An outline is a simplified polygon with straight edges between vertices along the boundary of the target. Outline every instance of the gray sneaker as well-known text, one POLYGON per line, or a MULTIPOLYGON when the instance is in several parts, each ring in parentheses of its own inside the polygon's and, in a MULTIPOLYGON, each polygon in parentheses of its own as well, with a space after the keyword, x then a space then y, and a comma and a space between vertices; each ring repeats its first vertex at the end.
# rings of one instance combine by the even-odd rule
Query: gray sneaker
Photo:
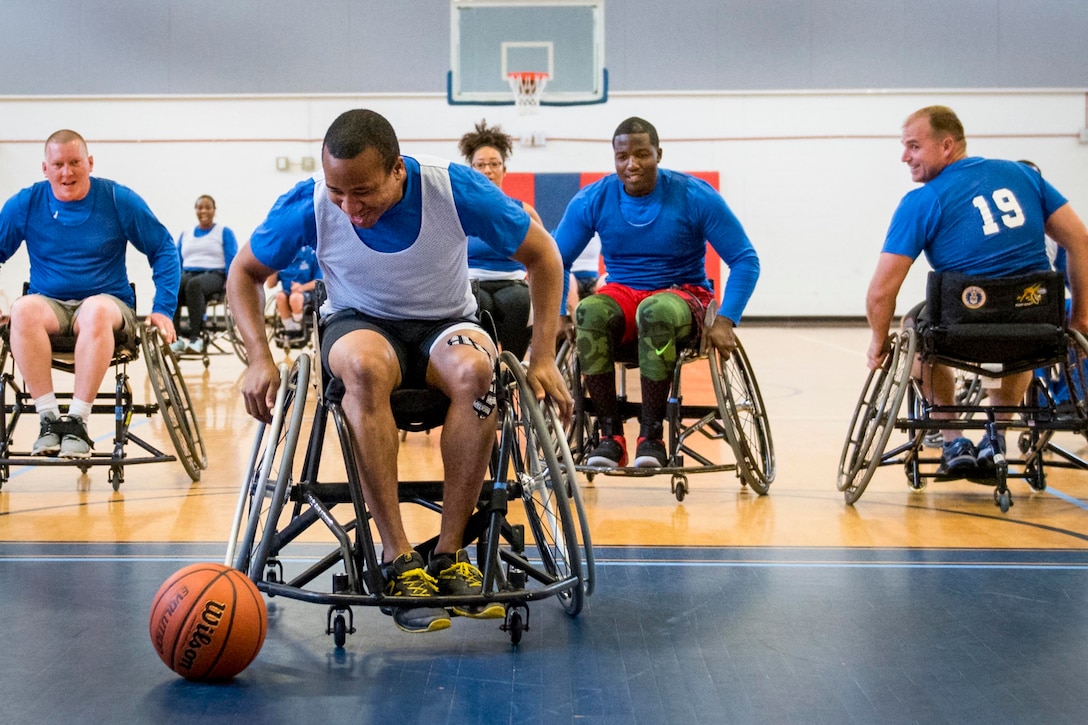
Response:
POLYGON ((64 458, 90 458, 93 442, 88 436, 86 426, 82 418, 78 416, 65 416, 52 427, 64 435, 60 440, 59 457, 64 458))
POLYGON ((36 456, 54 456, 61 450, 61 443, 60 436, 55 429, 58 419, 51 413, 42 413, 40 417, 41 424, 39 436, 33 445, 31 455, 36 456))

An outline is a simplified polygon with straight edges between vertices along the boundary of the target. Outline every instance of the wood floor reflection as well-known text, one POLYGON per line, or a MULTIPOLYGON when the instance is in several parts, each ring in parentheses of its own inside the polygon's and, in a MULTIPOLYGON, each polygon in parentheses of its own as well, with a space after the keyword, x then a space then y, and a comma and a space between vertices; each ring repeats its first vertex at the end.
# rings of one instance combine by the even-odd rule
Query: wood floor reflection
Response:
MULTIPOLYGON (((857 505, 847 507, 835 486, 836 467, 849 421, 865 376, 864 353, 868 332, 857 326, 751 326, 740 331, 765 399, 774 438, 778 472, 769 494, 761 497, 741 487, 733 472, 690 476, 690 494, 680 503, 670 494, 668 477, 597 476, 592 482, 583 481, 583 494, 595 543, 607 546, 855 547, 1088 549, 1088 474, 1051 468, 1046 492, 1034 493, 1021 481, 1011 482, 1015 506, 1005 515, 994 506, 990 488, 965 482, 931 484, 921 493, 910 491, 901 468, 880 469, 857 505)), ((83 478, 75 468, 31 467, 14 469, 0 492, 0 540, 76 542, 218 542, 226 540, 256 426, 246 415, 238 393, 243 366, 235 357, 215 356, 206 370, 197 359, 180 363, 209 448, 209 465, 199 482, 191 482, 179 462, 129 466, 119 492, 112 491, 103 468, 94 468, 83 478)), ((412 434, 400 445, 401 479, 439 477, 439 430, 412 434)), ((173 450, 160 418, 134 420, 138 434, 166 451, 173 450)), ((433 513, 408 513, 411 535, 429 536, 437 525, 433 513)), ((131 368, 136 396, 153 399, 141 362, 131 368)), ((91 419, 90 435, 108 445, 112 420, 91 419)), ((705 376, 684 379, 686 396, 710 395, 705 376)), ((36 430, 26 421, 17 430, 18 445, 28 445, 36 430)), ((1084 452, 1085 440, 1066 435, 1062 440, 1071 450, 1084 452)), ((58 388, 67 382, 58 375, 58 388)))

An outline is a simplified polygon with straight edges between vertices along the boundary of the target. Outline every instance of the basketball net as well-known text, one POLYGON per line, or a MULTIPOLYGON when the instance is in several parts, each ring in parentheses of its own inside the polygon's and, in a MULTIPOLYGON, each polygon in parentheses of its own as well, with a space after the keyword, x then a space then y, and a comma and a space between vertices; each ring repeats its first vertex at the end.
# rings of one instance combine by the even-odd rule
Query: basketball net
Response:
POLYGON ((539 72, 512 72, 507 75, 508 82, 515 96, 515 104, 520 114, 527 115, 536 113, 539 109, 541 96, 547 83, 549 77, 547 73, 539 72))

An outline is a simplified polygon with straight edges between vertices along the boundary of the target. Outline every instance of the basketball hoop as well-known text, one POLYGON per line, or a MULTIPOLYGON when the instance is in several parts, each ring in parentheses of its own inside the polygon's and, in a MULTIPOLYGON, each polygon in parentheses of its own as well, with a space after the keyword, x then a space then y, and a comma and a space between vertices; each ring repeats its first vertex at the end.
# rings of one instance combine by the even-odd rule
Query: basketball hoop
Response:
POLYGON ((520 114, 525 115, 536 113, 539 108, 541 96, 549 78, 546 72, 512 72, 507 74, 507 79, 515 97, 515 104, 520 114))

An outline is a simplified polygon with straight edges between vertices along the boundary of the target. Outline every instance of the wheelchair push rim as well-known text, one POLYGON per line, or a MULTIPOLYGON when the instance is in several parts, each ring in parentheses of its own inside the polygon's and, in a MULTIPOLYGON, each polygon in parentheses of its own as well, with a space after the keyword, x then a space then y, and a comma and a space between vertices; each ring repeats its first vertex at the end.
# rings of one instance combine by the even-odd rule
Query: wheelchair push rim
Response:
POLYGON ((892 336, 890 348, 881 366, 870 371, 854 411, 839 461, 837 487, 843 493, 846 503, 852 504, 860 498, 876 469, 881 463, 883 454, 907 389, 907 384, 916 350, 916 337, 912 329, 892 336))
POLYGON ((727 359, 715 349, 708 350, 713 384, 727 437, 736 459, 738 474, 743 482, 761 495, 766 494, 775 477, 776 469, 773 441, 765 406, 748 357, 738 338, 737 346, 727 359))

